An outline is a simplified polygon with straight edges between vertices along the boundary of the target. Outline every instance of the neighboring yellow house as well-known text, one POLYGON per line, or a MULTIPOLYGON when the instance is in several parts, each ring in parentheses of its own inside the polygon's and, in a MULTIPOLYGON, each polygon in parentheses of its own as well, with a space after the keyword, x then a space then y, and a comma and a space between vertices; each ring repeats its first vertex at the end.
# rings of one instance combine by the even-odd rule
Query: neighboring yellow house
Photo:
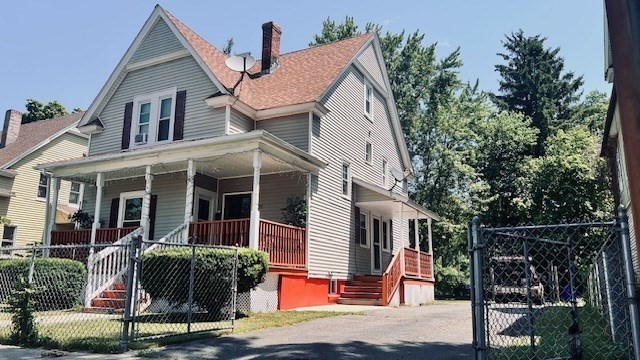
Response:
MULTIPOLYGON (((49 177, 34 168, 38 164, 80 157, 86 153, 89 138, 77 131, 76 126, 83 114, 82 112, 21 125, 22 114, 15 110, 7 110, 0 145, 0 216, 10 221, 10 223, 0 225, 2 233, 1 247, 29 245, 42 242, 45 223, 45 215, 50 214, 46 206, 50 190, 49 177)), ((78 209, 82 201, 83 187, 80 183, 61 181, 56 217, 56 228, 61 229, 68 228, 73 229, 73 224, 68 220, 68 215, 78 209)))

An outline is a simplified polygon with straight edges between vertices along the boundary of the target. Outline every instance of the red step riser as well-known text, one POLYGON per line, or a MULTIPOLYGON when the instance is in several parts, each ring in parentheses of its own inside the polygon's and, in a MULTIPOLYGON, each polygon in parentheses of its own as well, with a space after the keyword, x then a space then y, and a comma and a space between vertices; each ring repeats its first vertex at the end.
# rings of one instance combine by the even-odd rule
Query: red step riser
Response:
POLYGON ((364 299, 381 300, 382 298, 382 294, 378 293, 379 294, 371 293, 343 293, 342 295, 341 293, 341 298, 348 299, 364 299))
POLYGON ((382 282, 370 282, 354 281, 350 281, 346 283, 346 286, 363 287, 382 287, 382 282))
POLYGON ((91 301, 92 308, 93 307, 104 308, 123 309, 125 305, 125 301, 124 300, 116 299, 96 298, 91 301))
POLYGON ((126 290, 126 284, 122 283, 116 283, 110 288, 113 290, 126 290))
POLYGON ((370 287, 372 286, 354 286, 346 285, 344 289, 344 292, 364 292, 371 293, 382 292, 382 287, 380 286, 370 287))
POLYGON ((380 282, 382 281, 382 277, 380 276, 372 276, 360 275, 356 275, 353 277, 353 281, 370 282, 380 282))
POLYGON ((102 294, 102 298, 116 299, 120 299, 124 300, 126 295, 125 291, 121 290, 105 290, 102 294))

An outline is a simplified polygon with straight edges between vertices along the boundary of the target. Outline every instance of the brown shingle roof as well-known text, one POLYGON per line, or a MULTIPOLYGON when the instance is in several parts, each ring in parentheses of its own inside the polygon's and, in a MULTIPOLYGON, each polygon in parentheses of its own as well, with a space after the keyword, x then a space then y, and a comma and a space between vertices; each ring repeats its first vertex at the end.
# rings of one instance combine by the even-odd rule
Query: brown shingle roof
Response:
MULTIPOLYGON (((257 110, 316 101, 335 80, 342 70, 353 58, 366 42, 373 38, 374 34, 366 34, 348 39, 284 54, 279 57, 279 67, 272 73, 255 78, 245 77, 241 85, 236 88, 236 95, 240 100, 257 110)), ((226 88, 231 88, 239 78, 240 74, 227 68, 224 62, 227 56, 190 29, 171 14, 165 10, 168 17, 191 45, 207 66, 226 88)), ((260 67, 260 60, 251 70, 259 72, 260 67)))
POLYGON ((29 153, 40 144, 46 141, 52 136, 77 123, 85 112, 79 112, 51 119, 43 120, 21 125, 18 138, 13 142, 0 150, 0 163, 2 168, 6 168, 8 164, 13 162, 21 158, 29 153))

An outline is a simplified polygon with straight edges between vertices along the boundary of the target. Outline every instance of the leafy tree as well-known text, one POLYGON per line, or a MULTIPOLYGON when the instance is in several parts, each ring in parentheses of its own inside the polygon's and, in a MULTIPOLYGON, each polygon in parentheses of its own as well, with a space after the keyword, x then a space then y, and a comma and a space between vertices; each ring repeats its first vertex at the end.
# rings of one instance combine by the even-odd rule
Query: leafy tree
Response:
POLYGON ((586 126, 588 130, 599 137, 603 137, 603 125, 604 125, 609 105, 609 99, 608 94, 595 90, 586 94, 584 100, 576 106, 571 122, 568 123, 569 126, 561 126, 559 127, 565 129, 578 125, 586 126))
POLYGON ((66 108, 55 100, 48 103, 44 104, 39 101, 32 99, 28 99, 25 106, 27 111, 22 115, 22 122, 23 124, 32 122, 40 120, 48 119, 68 114, 66 108))
POLYGON ((348 38, 362 34, 358 29, 353 17, 346 16, 344 23, 337 23, 329 18, 326 19, 323 23, 322 33, 314 35, 314 39, 309 44, 309 46, 314 46, 328 43, 348 38))
POLYGON ((497 54, 507 63, 495 65, 495 69, 501 77, 499 81, 499 93, 493 95, 494 103, 502 110, 520 112, 532 119, 532 126, 536 127, 539 131, 537 142, 531 153, 535 156, 541 156, 544 152, 544 144, 550 132, 550 127, 559 126, 564 122, 570 120, 575 106, 580 97, 583 80, 582 76, 576 77, 572 71, 565 71, 564 59, 559 55, 560 47, 554 49, 544 46, 547 39, 539 35, 528 37, 524 35, 524 31, 520 30, 507 36, 502 43, 506 52, 497 54))

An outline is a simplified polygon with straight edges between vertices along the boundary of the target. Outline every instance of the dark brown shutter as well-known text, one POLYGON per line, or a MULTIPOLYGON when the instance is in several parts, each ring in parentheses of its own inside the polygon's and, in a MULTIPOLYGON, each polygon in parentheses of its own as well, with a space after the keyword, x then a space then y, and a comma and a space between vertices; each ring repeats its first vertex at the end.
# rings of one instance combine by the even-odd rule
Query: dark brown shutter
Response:
POLYGON ((125 108, 123 124, 122 140, 121 145, 121 149, 128 149, 130 145, 130 140, 131 126, 132 118, 133 102, 128 102, 130 103, 126 103, 125 108))
POLYGON ((119 213, 118 215, 119 207, 119 198, 113 198, 111 202, 110 215, 109 224, 109 228, 116 228, 117 226, 118 219, 119 213))
POLYGON ((358 207, 354 207, 355 221, 355 232, 354 236, 356 244, 360 244, 360 238, 361 234, 360 229, 360 208, 358 207))
POLYGON ((389 220, 389 248, 392 252, 393 248, 393 225, 392 220, 389 220))
POLYGON ((151 197, 149 213, 150 226, 149 231, 149 240, 153 240, 154 238, 155 226, 156 213, 157 203, 157 195, 152 195, 151 197))
POLYGON ((173 140, 182 140, 184 131, 185 110, 186 106, 186 90, 181 91, 177 92, 176 97, 176 106, 174 116, 174 125, 173 140))

